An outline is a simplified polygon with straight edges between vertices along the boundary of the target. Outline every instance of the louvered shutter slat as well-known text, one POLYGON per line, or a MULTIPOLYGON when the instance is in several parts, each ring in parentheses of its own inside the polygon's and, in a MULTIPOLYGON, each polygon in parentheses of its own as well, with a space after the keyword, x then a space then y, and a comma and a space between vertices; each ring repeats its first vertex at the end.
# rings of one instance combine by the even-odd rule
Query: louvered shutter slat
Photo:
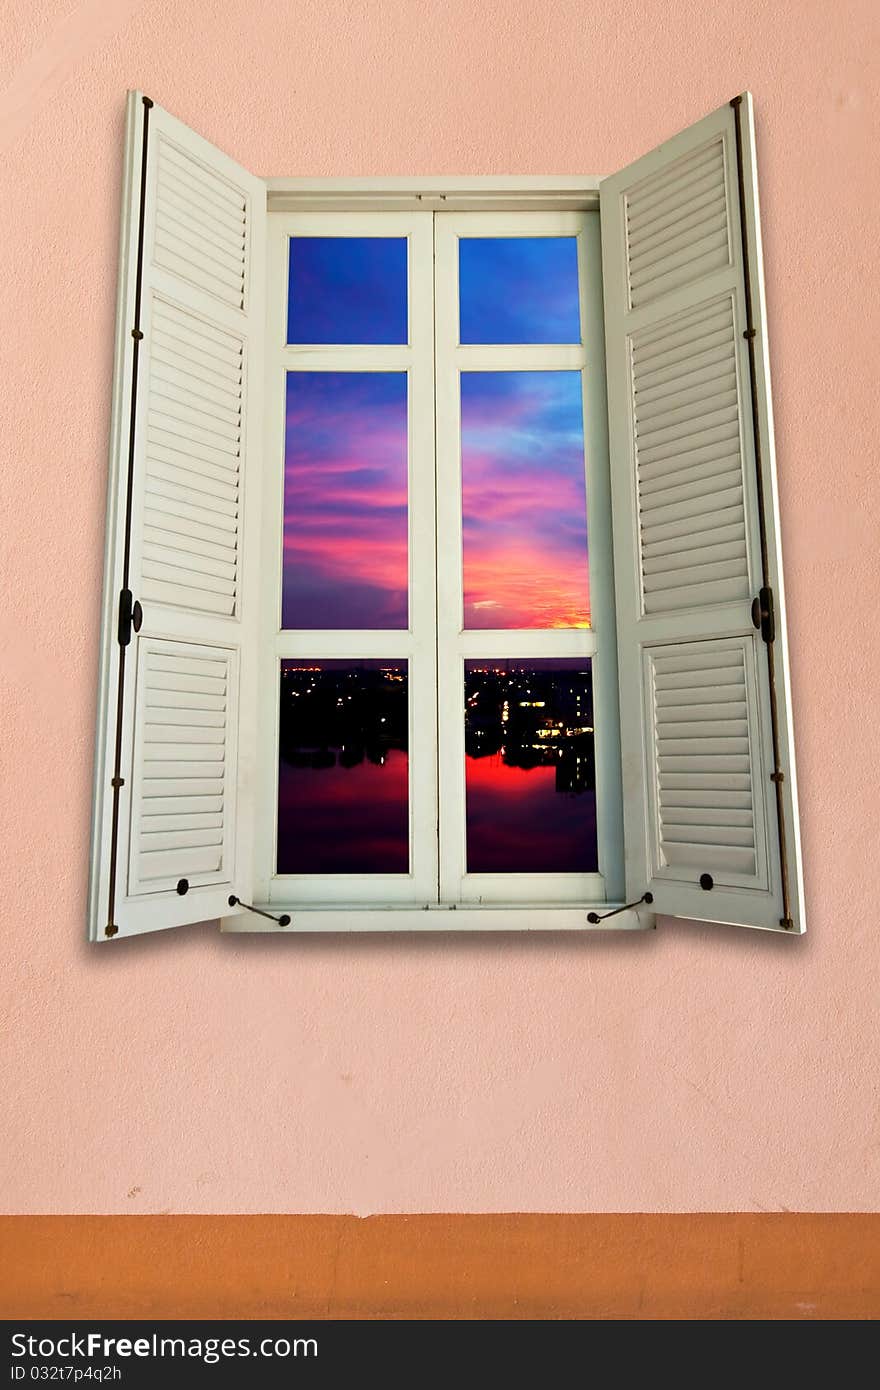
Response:
POLYGON ((238 485, 236 476, 224 476, 222 472, 200 460, 190 459, 185 464, 176 460, 154 459, 151 468, 151 479, 166 481, 232 504, 229 514, 236 515, 238 500, 238 485))
MULTIPOLYGON (((193 786, 192 795, 183 794, 165 796, 152 794, 144 798, 144 817, 160 817, 164 815, 178 815, 190 812, 202 814, 222 813, 223 809, 222 795, 199 794, 193 786)), ((179 787, 184 785, 181 783, 174 784, 179 787)))
POLYGON ((240 389, 229 389, 204 379, 193 371, 191 364, 172 359, 153 358, 153 378, 155 394, 179 401, 194 403, 200 409, 211 414, 212 418, 238 426, 240 422, 240 389))
POLYGON ((201 366, 226 379, 236 387, 240 386, 242 350, 241 345, 233 336, 213 331, 198 318, 175 309, 172 305, 161 302, 157 306, 155 322, 155 342, 191 368, 201 366))
POLYGON ((182 532, 177 528, 166 527, 160 528, 144 525, 144 542, 173 549, 177 553, 200 556, 216 560, 231 567, 235 564, 236 543, 224 544, 215 539, 206 540, 196 535, 189 529, 182 532))
POLYGON ((679 466, 687 465, 699 450, 708 450, 714 446, 739 440, 738 421, 733 412, 727 412, 722 420, 704 419, 687 430, 673 431, 664 439, 648 439, 639 448, 639 464, 646 464, 673 461, 679 466))
MULTIPOLYGON (((724 476, 730 471, 732 459, 737 460, 737 452, 723 442, 698 452, 696 458, 689 454, 673 461, 665 460, 654 466, 655 471, 649 474, 646 469, 642 470, 643 475, 640 481, 640 499, 645 509, 650 505, 649 500, 652 496, 686 484, 697 479, 712 480, 724 476)), ((647 551, 651 542, 645 541, 642 549, 647 551)))

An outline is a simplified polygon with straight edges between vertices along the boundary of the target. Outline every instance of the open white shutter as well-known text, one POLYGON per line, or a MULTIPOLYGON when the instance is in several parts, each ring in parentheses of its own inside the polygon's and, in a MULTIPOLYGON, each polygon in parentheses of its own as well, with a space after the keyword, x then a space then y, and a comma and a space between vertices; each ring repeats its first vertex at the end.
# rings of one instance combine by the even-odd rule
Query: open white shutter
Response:
POLYGON ((261 363, 264 316, 266 196, 264 184, 139 93, 128 96, 108 517, 89 919, 92 940, 127 935, 231 915, 230 895, 250 900, 253 689, 258 517, 261 363))
POLYGON ((751 100, 746 93, 600 185, 620 687, 627 891, 633 899, 650 892, 657 913, 797 932, 804 930, 797 812, 751 100))

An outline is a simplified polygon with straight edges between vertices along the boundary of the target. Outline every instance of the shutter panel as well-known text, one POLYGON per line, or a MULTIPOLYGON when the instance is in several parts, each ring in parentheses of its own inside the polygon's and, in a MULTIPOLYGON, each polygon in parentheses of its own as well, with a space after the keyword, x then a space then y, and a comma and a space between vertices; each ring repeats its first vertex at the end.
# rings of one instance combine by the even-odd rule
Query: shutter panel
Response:
POLYGON ((229 897, 250 899, 254 712, 254 662, 259 465, 265 258, 265 184, 138 93, 129 94, 109 491, 104 616, 90 900, 90 935, 102 939, 232 915, 229 897), (126 605, 142 610, 140 626, 126 622, 126 605))
POLYGON ((799 932, 804 922, 758 211, 751 98, 745 94, 600 185, 628 897, 651 893, 657 913, 799 932), (752 616, 769 605, 774 612, 759 631, 752 616))

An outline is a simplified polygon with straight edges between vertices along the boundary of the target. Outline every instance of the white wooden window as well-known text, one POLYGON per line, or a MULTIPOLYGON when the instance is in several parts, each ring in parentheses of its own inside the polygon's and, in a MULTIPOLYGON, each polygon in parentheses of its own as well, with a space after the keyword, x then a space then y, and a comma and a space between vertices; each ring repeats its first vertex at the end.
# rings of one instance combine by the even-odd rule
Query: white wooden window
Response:
MULTIPOLYGON (((598 212, 441 212, 435 213, 438 556, 438 631, 440 790, 440 899, 448 903, 603 904, 623 891, 616 661, 601 294, 601 253, 598 212), (532 381, 568 381, 580 398, 584 432, 583 465, 587 479, 584 496, 589 536, 589 626, 531 626, 467 627, 462 565, 463 485, 462 450, 467 383, 479 383, 480 376, 510 379, 511 374, 529 374, 532 381), (531 660, 576 663, 582 658, 589 662, 594 706, 596 777, 597 864, 591 872, 469 872, 465 809, 467 805, 465 731, 462 710, 466 668, 520 662, 526 670, 531 660), (562 238, 576 244, 580 311, 580 341, 571 343, 477 344, 464 342, 459 325, 459 269, 461 244, 473 239, 562 238)), ((557 483, 552 478, 543 486, 551 491, 557 483)), ((539 455, 541 440, 532 445, 539 455)))
MULTIPOLYGON (((263 715, 258 732, 259 780, 255 893, 261 902, 282 905, 343 905, 348 909, 380 904, 421 906, 436 899, 437 801, 434 430, 432 229, 430 212, 272 214, 270 219, 268 283, 272 286, 268 318, 265 476, 263 519, 263 580, 259 658, 262 673, 260 703, 263 715), (353 379, 361 373, 394 374, 403 382, 406 411, 408 627, 393 629, 299 628, 286 623, 282 610, 282 572, 285 392, 290 381, 301 373, 332 373, 353 379), (277 873, 279 746, 279 668, 285 658, 316 664, 345 660, 399 661, 405 663, 409 698, 408 783, 410 869, 409 873, 277 873), (289 345, 287 327, 289 244, 292 237, 406 239, 408 286, 408 343, 387 345, 289 345)), ((356 556, 348 557, 354 572, 356 556)))
MULTIPOLYGON (((257 180, 138 93, 129 96, 122 229, 89 929, 96 940, 220 917, 226 930, 604 929, 650 926, 657 913, 796 932, 804 927, 751 99, 738 98, 629 168, 605 180, 257 180), (486 615, 495 603, 468 579, 479 529, 466 483, 479 452, 472 401, 527 379, 544 392, 557 385, 582 418, 580 490, 586 491, 590 617, 515 617, 515 605, 496 628, 486 615), (354 610, 330 615, 302 586, 291 600, 285 546, 296 548, 296 506, 286 508, 287 415, 357 395, 395 413, 405 524, 405 611, 371 619, 354 610), (279 746, 285 740, 285 712, 320 686, 345 701, 347 662, 373 674, 372 709, 390 699, 403 753, 395 754, 404 850, 381 867, 314 870, 280 834, 279 746), (535 728, 535 764, 545 764, 541 738, 590 738, 595 760, 595 855, 533 872, 499 864, 472 844, 470 779, 483 728, 471 709, 490 687, 495 719, 506 682, 524 729, 535 728), (459 321, 459 270, 466 242, 566 238, 577 258, 580 332, 561 331, 559 342, 501 335, 483 342, 459 321), (406 323, 380 343, 287 331, 288 250, 297 237, 405 245, 406 323), (566 715, 557 720, 531 714, 556 687, 560 669, 574 671, 566 715), (529 662, 557 682, 530 692, 529 662)), ((307 779, 287 778, 282 790, 307 825, 307 779)), ((576 793, 584 786, 582 771, 558 784, 576 793)))

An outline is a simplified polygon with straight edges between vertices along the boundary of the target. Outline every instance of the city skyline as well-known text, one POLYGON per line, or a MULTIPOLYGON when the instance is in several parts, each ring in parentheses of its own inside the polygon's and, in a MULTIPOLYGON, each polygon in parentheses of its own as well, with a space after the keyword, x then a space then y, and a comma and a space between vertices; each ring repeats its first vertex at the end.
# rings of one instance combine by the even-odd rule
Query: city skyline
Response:
POLYGON ((468 872, 506 873, 527 872, 595 873, 598 861, 596 829, 592 675, 589 659, 548 659, 496 664, 478 660, 465 661, 464 703, 465 707, 466 855, 468 872))
MULTIPOLYGON (((338 660, 286 660, 281 662, 277 871, 281 873, 407 873, 409 863, 409 714, 407 662, 375 660, 338 660)), ((465 754, 467 872, 594 872, 597 866, 592 681, 588 659, 545 659, 520 662, 466 662, 462 708, 465 754)))
POLYGON ((285 661, 281 662, 280 691, 277 873, 407 873, 409 868, 408 663, 371 660, 357 661, 285 661))

